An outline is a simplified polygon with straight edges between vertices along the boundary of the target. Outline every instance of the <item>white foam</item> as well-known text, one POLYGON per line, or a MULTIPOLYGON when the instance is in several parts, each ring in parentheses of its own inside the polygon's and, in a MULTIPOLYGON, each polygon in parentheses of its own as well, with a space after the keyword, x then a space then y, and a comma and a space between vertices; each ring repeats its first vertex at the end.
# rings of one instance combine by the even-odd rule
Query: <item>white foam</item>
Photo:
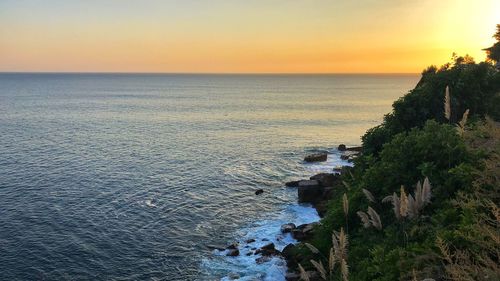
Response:
POLYGON ((304 168, 312 173, 332 173, 332 172, 334 168, 338 168, 344 166, 353 166, 353 164, 339 158, 341 154, 337 151, 330 153, 328 153, 327 161, 323 162, 320 162, 304 163, 304 168))
POLYGON ((152 208, 157 207, 157 205, 152 202, 154 201, 150 200, 145 200, 144 203, 145 201, 145 205, 152 208))
MULTIPOLYGON (((270 243, 274 243, 276 249, 281 250, 290 243, 294 244, 298 242, 289 233, 285 234, 281 234, 281 225, 288 223, 293 223, 298 226, 302 224, 316 222, 320 220, 318 213, 311 205, 305 204, 291 203, 284 206, 280 212, 274 215, 270 214, 268 219, 257 222, 238 231, 235 235, 235 241, 238 241, 240 254, 235 257, 231 257, 227 256, 228 251, 222 251, 214 250, 212 256, 202 260, 201 269, 211 277, 216 276, 221 276, 221 280, 257 280, 284 281, 287 269, 285 260, 280 257, 274 257, 267 261, 259 264, 255 261, 262 255, 254 255, 252 248, 259 248, 270 243), (248 244, 244 241, 255 238, 255 242, 248 244), (247 256, 248 253, 252 253, 251 255, 247 256)), ((304 168, 311 174, 323 172, 330 173, 337 167, 346 166, 352 166, 352 163, 340 159, 340 153, 334 149, 333 153, 329 153, 327 161, 315 163, 304 163, 304 168)))
POLYGON ((240 255, 236 257, 226 257, 227 251, 213 250, 214 256, 203 260, 202 265, 203 269, 210 272, 215 275, 226 275, 220 280, 230 280, 237 277, 241 280, 285 280, 286 269, 286 263, 281 257, 274 257, 268 261, 259 264, 255 261, 262 255, 253 255, 253 250, 250 248, 259 248, 270 243, 274 243, 276 249, 281 250, 288 244, 298 242, 288 234, 282 234, 280 229, 283 224, 292 222, 297 225, 319 221, 320 218, 315 209, 309 205, 290 204, 273 218, 260 221, 251 226, 242 229, 235 235, 239 244, 240 255), (255 238, 255 242, 248 244, 244 241, 255 238), (249 257, 246 255, 252 253, 249 257))

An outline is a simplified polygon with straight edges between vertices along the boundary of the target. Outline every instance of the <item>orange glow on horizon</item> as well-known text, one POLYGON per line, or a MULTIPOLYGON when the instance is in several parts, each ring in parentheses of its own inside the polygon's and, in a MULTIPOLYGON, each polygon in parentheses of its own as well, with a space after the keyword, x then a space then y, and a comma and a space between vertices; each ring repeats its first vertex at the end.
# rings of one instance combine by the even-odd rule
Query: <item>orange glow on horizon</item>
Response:
POLYGON ((15 1, 0 2, 0 71, 109 72, 268 73, 415 73, 432 64, 439 65, 449 61, 453 52, 463 55, 468 54, 480 62, 486 58, 482 49, 489 46, 495 41, 491 38, 500 19, 500 1, 488 0, 472 1, 418 1, 411 3, 387 0, 374 3, 351 3, 347 1, 313 1, 257 1, 252 4, 241 1, 214 1, 213 5, 193 4, 180 7, 169 1, 148 1, 140 9, 137 1, 110 1, 110 7, 102 7, 98 2, 90 1, 89 11, 71 5, 62 11, 48 7, 37 6, 36 1, 26 1, 24 6, 15 1), (26 8, 33 8, 34 15, 22 14, 26 8))

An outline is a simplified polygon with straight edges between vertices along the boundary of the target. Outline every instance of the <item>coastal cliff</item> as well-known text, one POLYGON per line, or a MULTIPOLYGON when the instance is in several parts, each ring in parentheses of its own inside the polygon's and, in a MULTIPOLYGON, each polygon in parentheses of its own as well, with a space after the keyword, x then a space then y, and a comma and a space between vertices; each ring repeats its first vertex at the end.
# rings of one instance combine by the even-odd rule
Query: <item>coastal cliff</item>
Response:
POLYGON ((500 280, 499 260, 500 244, 498 238, 500 222, 499 210, 500 194, 498 187, 500 151, 500 74, 491 62, 476 63, 469 57, 454 57, 453 62, 438 68, 433 66, 426 69, 416 87, 393 104, 393 111, 386 115, 382 124, 369 130, 362 138, 363 143, 359 157, 352 159, 355 167, 345 168, 337 175, 319 175, 308 180, 286 183, 298 188, 299 200, 313 203, 323 218, 308 229, 307 235, 298 230, 301 243, 285 248, 283 252, 289 268, 287 280, 500 280), (330 176, 329 188, 321 184, 321 179, 330 176))

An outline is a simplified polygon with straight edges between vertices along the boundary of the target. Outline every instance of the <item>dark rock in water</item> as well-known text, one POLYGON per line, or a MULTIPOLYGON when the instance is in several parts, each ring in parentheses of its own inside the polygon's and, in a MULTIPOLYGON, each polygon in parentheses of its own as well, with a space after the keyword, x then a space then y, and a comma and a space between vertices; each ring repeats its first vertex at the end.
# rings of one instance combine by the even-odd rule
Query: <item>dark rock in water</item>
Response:
POLYGON ((341 174, 342 170, 342 167, 335 167, 334 169, 333 167, 333 172, 337 174, 341 174))
POLYGON ((321 186, 325 187, 328 186, 333 186, 334 182, 338 179, 338 176, 332 173, 320 173, 311 177, 310 176, 310 180, 317 180, 321 186))
POLYGON ((304 233, 308 233, 312 231, 313 231, 314 227, 315 227, 320 224, 318 223, 320 222, 312 222, 314 223, 303 224, 298 226, 297 228, 302 230, 304 233))
POLYGON ((255 195, 259 195, 265 192, 264 191, 263 189, 259 189, 255 191, 255 195))
POLYGON ((261 239, 261 241, 269 241, 269 239, 268 238, 265 238, 261 239))
POLYGON ((238 245, 238 243, 234 243, 229 245, 225 248, 228 249, 237 249, 238 245))
POLYGON ((281 226, 281 232, 284 233, 289 233, 294 229, 296 228, 296 225, 292 223, 288 223, 281 226))
POLYGON ((297 240, 302 241, 307 240, 311 238, 313 233, 314 227, 320 223, 315 222, 315 223, 306 224, 300 225, 295 229, 292 232, 292 236, 297 240))
POLYGON ((283 248, 282 254, 285 259, 287 260, 291 258, 293 258, 294 250, 296 247, 295 245, 290 243, 291 244, 289 244, 283 248))
POLYGON ((327 186, 329 187, 324 187, 323 193, 322 197, 323 201, 327 201, 333 198, 335 189, 335 187, 331 186, 327 186))
POLYGON ((275 247, 274 243, 271 243, 267 244, 261 247, 262 250, 274 250, 275 248, 275 247))
POLYGON ((286 262, 289 269, 292 268, 297 268, 297 266, 299 262, 301 257, 301 253, 297 251, 296 252, 297 246, 293 244, 287 244, 282 251, 282 255, 286 262))
POLYGON ((322 218, 325 216, 328 210, 328 201, 321 201, 314 205, 314 206, 317 211, 319 216, 322 218))
POLYGON ((363 148, 359 146, 357 147, 352 147, 345 149, 348 151, 358 152, 362 152, 363 148))
POLYGON ((324 216, 328 210, 329 202, 334 197, 336 193, 335 191, 338 190, 338 187, 332 186, 328 187, 324 187, 323 193, 320 200, 315 203, 314 206, 318 213, 320 217, 324 217, 324 216))
POLYGON ((350 158, 349 155, 341 155, 340 158, 342 160, 348 160, 350 158))
POLYGON ((275 247, 274 243, 270 243, 266 245, 255 251, 255 254, 260 254, 263 256, 267 256, 276 255, 280 253, 279 251, 275 249, 275 247))
POLYGON ((235 280, 240 279, 240 276, 238 274, 234 273, 230 273, 229 272, 228 277, 230 280, 235 280))
POLYGON ((325 153, 315 153, 317 154, 312 154, 305 157, 304 160, 306 162, 323 162, 327 160, 327 154, 325 153))
POLYGON ((252 243, 256 241, 255 239, 247 239, 249 240, 244 241, 248 244, 252 243))
POLYGON ((319 200, 323 192, 323 188, 320 186, 318 181, 316 180, 304 180, 299 183, 298 192, 298 196, 299 202, 304 203, 306 202, 313 203, 319 200))
POLYGON ((247 256, 253 255, 253 252, 247 252, 246 255, 247 256))
POLYGON ((267 256, 263 256, 261 257, 260 257, 255 260, 257 264, 261 264, 270 260, 271 260, 271 257, 267 256))
POLYGON ((230 249, 228 253, 227 252, 227 256, 238 256, 239 254, 239 250, 237 249, 230 249))
POLYGON ((316 180, 302 180, 300 181, 299 182, 298 188, 299 187, 319 187, 320 185, 318 181, 316 180))
POLYGON ((345 151, 347 148, 345 144, 340 144, 337 149, 339 150, 337 151, 345 151))
POLYGON ((297 187, 299 186, 299 182, 301 181, 289 181, 291 182, 287 182, 286 181, 285 186, 290 187, 297 187))

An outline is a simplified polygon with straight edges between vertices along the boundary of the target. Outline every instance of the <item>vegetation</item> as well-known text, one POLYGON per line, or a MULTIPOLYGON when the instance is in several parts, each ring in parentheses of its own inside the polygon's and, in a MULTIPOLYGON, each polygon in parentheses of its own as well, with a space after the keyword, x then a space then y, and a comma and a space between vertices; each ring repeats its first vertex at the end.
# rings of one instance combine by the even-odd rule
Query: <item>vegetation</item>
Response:
MULTIPOLYGON (((320 278, 326 280, 423 280, 430 278, 437 280, 500 280, 500 194, 498 180, 500 176, 500 73, 491 62, 475 63, 471 57, 454 57, 452 62, 439 68, 432 66, 425 70, 416 87, 393 104, 393 111, 385 117, 382 124, 368 131, 363 137, 363 154, 355 160, 355 166, 342 174, 343 187, 339 187, 338 194, 329 204, 329 209, 311 242, 300 247, 303 257, 300 267, 302 279, 307 280, 306 270, 317 270, 320 278)), ((490 59, 498 61, 495 46, 500 46, 498 42, 491 48, 487 49, 490 59)), ((500 32, 495 37, 500 41, 500 32)))
POLYGON ((489 59, 496 62, 500 62, 500 24, 498 24, 497 27, 497 31, 494 35, 493 37, 498 41, 494 45, 490 47, 485 49, 486 53, 487 51, 488 59, 489 59))

